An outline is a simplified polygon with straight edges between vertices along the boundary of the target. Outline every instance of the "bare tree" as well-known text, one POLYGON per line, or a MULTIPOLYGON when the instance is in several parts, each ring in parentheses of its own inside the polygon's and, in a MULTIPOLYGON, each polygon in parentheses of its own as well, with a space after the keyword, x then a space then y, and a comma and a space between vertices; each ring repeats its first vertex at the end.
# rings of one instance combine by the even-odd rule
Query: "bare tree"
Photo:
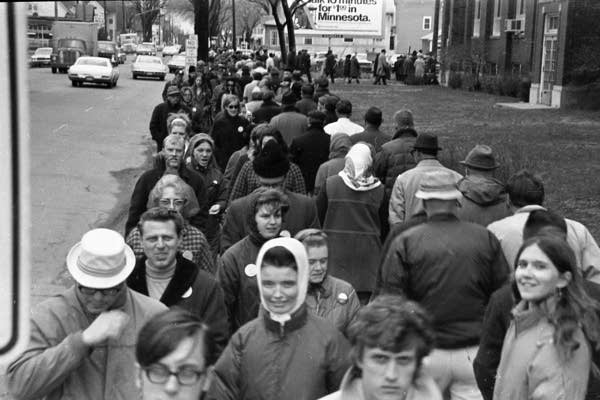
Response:
POLYGON ((248 0, 236 0, 236 26, 243 35, 243 41, 250 42, 252 30, 260 23, 262 17, 269 13, 268 9, 261 7, 256 7, 255 4, 248 0))
POLYGON ((160 13, 160 8, 164 6, 165 0, 135 0, 132 2, 136 13, 140 18, 142 29, 143 41, 151 41, 152 37, 152 26, 155 21, 160 13))

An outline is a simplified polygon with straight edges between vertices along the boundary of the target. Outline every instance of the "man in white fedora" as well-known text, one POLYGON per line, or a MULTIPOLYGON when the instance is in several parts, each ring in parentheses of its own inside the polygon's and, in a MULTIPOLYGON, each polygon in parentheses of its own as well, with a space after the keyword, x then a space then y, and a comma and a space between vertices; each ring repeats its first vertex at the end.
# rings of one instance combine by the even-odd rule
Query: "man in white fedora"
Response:
POLYGON ((86 233, 80 242, 71 248, 66 259, 68 269, 76 284, 64 292, 42 302, 33 309, 31 319, 31 335, 28 347, 7 369, 9 390, 16 399, 44 398, 48 400, 69 399, 128 400, 140 398, 140 389, 136 387, 135 346, 138 332, 146 321, 167 308, 159 302, 130 290, 125 283, 135 264, 135 256, 120 234, 108 229, 95 229, 86 233))
POLYGON ((406 230, 393 240, 381 266, 381 293, 401 295, 418 302, 430 313, 436 335, 436 346, 425 365, 425 369, 436 381, 442 392, 449 390, 452 399, 482 399, 474 377, 472 362, 477 352, 485 308, 492 293, 504 284, 509 275, 509 269, 499 242, 493 234, 481 225, 460 221, 456 215, 462 195, 457 186, 455 175, 447 171, 439 170, 424 174, 415 196, 422 200, 427 217, 426 222, 406 230))

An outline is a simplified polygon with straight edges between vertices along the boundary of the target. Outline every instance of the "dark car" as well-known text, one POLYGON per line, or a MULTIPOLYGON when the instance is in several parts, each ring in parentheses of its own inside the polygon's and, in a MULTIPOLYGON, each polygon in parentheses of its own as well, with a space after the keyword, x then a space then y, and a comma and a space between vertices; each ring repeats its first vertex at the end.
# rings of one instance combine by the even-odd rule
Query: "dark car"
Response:
POLYGON ((113 64, 118 63, 118 52, 116 43, 111 41, 98 41, 98 51, 97 53, 98 57, 108 58, 113 64))

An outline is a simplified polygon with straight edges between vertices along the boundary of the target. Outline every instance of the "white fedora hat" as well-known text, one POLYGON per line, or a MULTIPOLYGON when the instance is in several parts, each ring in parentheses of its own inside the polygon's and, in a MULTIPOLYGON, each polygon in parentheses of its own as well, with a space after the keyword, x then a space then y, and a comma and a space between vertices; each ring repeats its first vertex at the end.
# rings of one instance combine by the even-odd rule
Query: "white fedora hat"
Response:
POLYGON ((434 171, 426 173, 421 180, 419 190, 415 193, 415 197, 425 200, 434 199, 445 200, 462 199, 462 194, 458 189, 454 175, 447 171, 440 170, 442 171, 434 171))
POLYGON ((82 240, 71 248, 66 259, 68 270, 75 281, 84 286, 97 289, 104 289, 113 287, 125 281, 132 271, 135 265, 135 256, 133 251, 125 242, 122 236, 116 231, 101 228, 92 230, 83 235, 82 240))

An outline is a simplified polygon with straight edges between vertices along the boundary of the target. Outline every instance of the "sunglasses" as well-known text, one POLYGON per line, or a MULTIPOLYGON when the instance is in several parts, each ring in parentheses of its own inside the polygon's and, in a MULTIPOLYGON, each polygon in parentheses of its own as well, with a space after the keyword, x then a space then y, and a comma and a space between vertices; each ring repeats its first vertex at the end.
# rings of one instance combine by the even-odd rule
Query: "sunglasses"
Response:
POLYGON ((231 105, 227 106, 227 109, 238 109, 239 107, 239 105, 231 105))
POLYGON ((122 287, 122 285, 117 286, 112 288, 103 289, 99 289, 87 287, 86 286, 78 285, 78 288, 81 293, 85 295, 92 296, 99 292, 104 296, 113 296, 117 294, 118 294, 122 287))

